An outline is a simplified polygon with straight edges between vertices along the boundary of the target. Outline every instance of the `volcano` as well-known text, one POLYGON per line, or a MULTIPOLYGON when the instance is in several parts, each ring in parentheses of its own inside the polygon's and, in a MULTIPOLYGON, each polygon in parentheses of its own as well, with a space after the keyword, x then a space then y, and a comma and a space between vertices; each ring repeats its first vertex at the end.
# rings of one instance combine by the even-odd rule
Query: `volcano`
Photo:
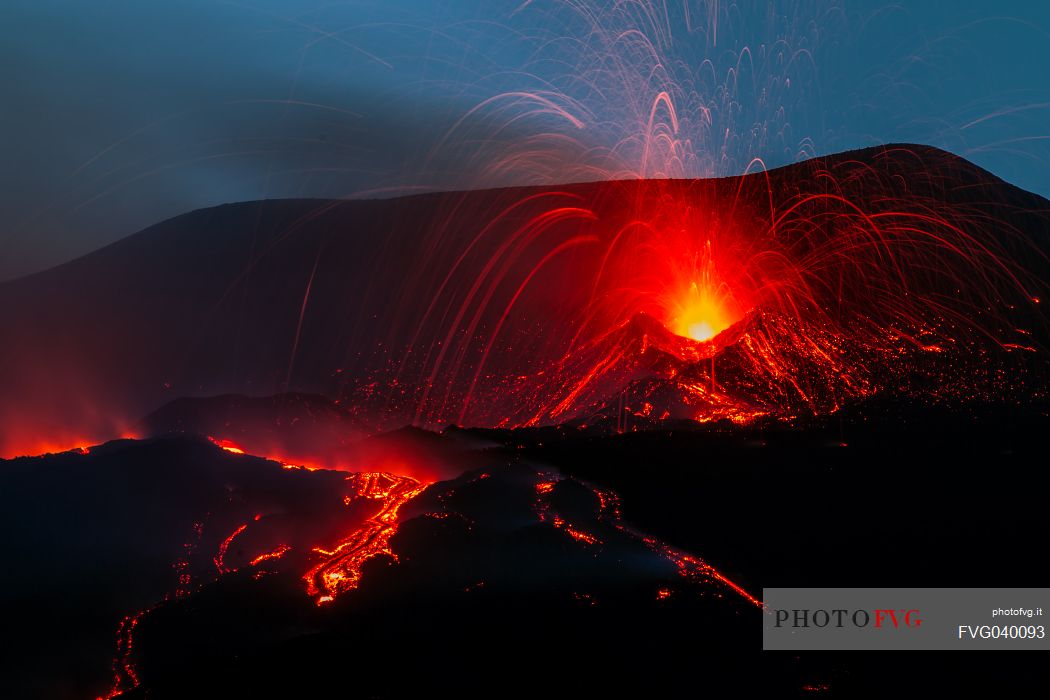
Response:
POLYGON ((994 677, 957 655, 901 660, 892 678, 873 657, 760 654, 761 588, 774 586, 1037 585, 1049 574, 1039 552, 1046 529, 1046 471, 1036 469, 1048 420, 1046 295, 1050 204, 944 151, 920 146, 887 146, 806 161, 777 170, 718 180, 646 180, 429 194, 369 201, 284 200, 232 204, 183 215, 55 269, 0 285, 0 457, 3 527, 14 535, 0 592, 22 644, 5 659, 4 676, 18 694, 60 697, 286 696, 342 689, 379 698, 433 690, 490 696, 495 693, 750 692, 782 695, 889 693, 903 676, 922 691, 1022 688, 1046 681, 1046 671, 1017 654, 998 655, 994 677), (1011 498, 986 498, 997 483, 1011 498))
POLYGON ((637 412, 701 421, 823 414, 878 392, 899 392, 930 400, 1007 398, 1039 392, 1047 330, 1040 304, 1045 295, 1050 204, 944 151, 918 146, 886 146, 808 161, 769 172, 716 180, 615 182, 423 195, 371 201, 269 201, 228 205, 180 216, 53 270, 0 285, 0 324, 8 331, 0 351, 0 454, 13 457, 134 434, 137 419, 179 397, 228 395, 267 396, 292 392, 327 396, 368 432, 404 425, 506 427, 585 421, 624 400, 637 412), (640 350, 654 345, 670 350, 655 377, 676 376, 671 384, 637 376, 640 350), (688 337, 704 323, 705 340, 688 337))

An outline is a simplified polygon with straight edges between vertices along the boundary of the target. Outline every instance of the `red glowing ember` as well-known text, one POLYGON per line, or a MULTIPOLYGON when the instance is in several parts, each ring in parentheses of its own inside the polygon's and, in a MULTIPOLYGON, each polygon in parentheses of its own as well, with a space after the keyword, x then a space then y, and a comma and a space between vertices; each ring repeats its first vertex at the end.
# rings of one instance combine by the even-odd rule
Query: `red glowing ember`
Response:
POLYGON ((265 561, 279 559, 285 555, 291 548, 288 544, 282 544, 273 550, 259 555, 250 561, 250 566, 257 566, 265 561))

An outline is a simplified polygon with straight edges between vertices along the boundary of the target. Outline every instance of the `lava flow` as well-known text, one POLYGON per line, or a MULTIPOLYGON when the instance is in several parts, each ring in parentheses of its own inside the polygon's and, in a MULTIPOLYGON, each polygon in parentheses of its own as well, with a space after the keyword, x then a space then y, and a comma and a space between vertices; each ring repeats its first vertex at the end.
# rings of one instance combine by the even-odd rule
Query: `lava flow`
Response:
POLYGON ((430 484, 405 476, 377 472, 355 474, 347 478, 355 487, 355 496, 346 498, 348 505, 358 499, 372 500, 379 504, 379 511, 330 549, 315 547, 312 552, 321 556, 322 560, 304 574, 308 594, 316 598, 318 604, 330 602, 340 593, 356 588, 360 580, 362 564, 374 557, 383 555, 397 559, 389 544, 390 537, 397 532, 399 510, 403 505, 423 492, 430 484))
MULTIPOLYGON (((228 439, 209 436, 208 440, 225 451, 233 454, 242 455, 249 454, 246 450, 236 443, 228 439)), ((284 458, 270 455, 267 459, 280 463, 283 468, 291 470, 300 469, 310 471, 314 471, 326 468, 323 467, 305 464, 300 460, 296 462, 286 461, 284 458)))
MULTIPOLYGON (((397 530, 398 512, 402 506, 426 489, 431 484, 411 477, 382 472, 352 473, 346 480, 351 486, 351 491, 343 500, 349 506, 363 499, 379 504, 379 511, 329 549, 317 546, 311 551, 323 558, 303 575, 309 595, 316 598, 318 603, 330 602, 340 593, 355 588, 359 583, 362 565, 373 557, 383 555, 397 559, 389 545, 389 539, 397 530)), ((248 525, 242 525, 222 541, 214 561, 220 575, 229 571, 224 564, 224 557, 231 542, 246 529, 248 525)), ((233 454, 244 455, 245 451, 231 440, 209 437, 212 443, 233 454)), ((269 559, 280 558, 290 547, 281 544, 277 549, 259 555, 251 563, 255 565, 269 559)), ((290 464, 275 459, 286 469, 318 469, 290 464)))
MULTIPOLYGON (((696 584, 716 584, 732 591, 754 606, 762 608, 762 601, 731 580, 706 561, 696 556, 688 554, 662 542, 656 538, 637 531, 622 520, 619 495, 611 491, 600 489, 592 485, 580 482, 594 494, 599 503, 598 520, 642 543, 653 552, 674 564, 680 576, 696 584)), ((540 521, 549 523, 582 544, 599 547, 602 543, 598 537, 571 524, 553 510, 549 500, 557 485, 563 478, 556 474, 542 474, 535 488, 537 497, 534 505, 534 509, 540 521)), ((666 598, 670 593, 657 592, 658 599, 666 598)))
MULTIPOLYGON (((401 507, 424 491, 431 484, 411 477, 381 472, 352 473, 342 481, 349 487, 342 504, 348 507, 364 502, 376 510, 329 549, 304 543, 295 546, 282 542, 249 558, 238 555, 250 567, 272 566, 294 549, 308 550, 317 561, 302 575, 307 593, 320 604, 332 601, 338 595, 356 587, 360 580, 362 566, 373 557, 385 555, 397 559, 388 542, 398 529, 398 514, 401 507)), ((137 687, 141 683, 132 657, 135 631, 142 619, 159 606, 169 601, 185 597, 209 582, 238 571, 238 567, 228 561, 232 544, 252 534, 256 523, 265 518, 258 513, 248 522, 242 523, 220 540, 211 562, 215 573, 208 579, 197 579, 191 572, 204 528, 204 523, 194 523, 194 540, 185 545, 183 556, 172 565, 178 576, 176 588, 156 604, 127 616, 121 621, 117 633, 117 652, 113 663, 115 682, 105 698, 116 698, 137 687)), ((230 440, 208 438, 212 443, 233 455, 246 456, 246 452, 230 440)), ((302 468, 280 462, 284 469, 302 468)), ((258 546, 258 537, 244 547, 258 546)), ((266 573, 261 569, 254 574, 256 578, 266 573)))

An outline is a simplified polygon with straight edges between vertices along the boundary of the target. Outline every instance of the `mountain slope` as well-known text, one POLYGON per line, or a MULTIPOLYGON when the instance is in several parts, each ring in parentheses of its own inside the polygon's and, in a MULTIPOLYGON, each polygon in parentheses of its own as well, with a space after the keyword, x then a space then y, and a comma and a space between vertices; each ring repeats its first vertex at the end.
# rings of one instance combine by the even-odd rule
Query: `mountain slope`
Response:
MULTIPOLYGON (((269 201, 227 205, 179 216, 56 269, 0 285, 0 387, 0 456, 36 452, 134 432, 134 421, 175 397, 236 393, 260 396, 292 391, 324 394, 358 410, 369 425, 388 428, 402 423, 508 425, 542 417, 552 395, 537 396, 529 381, 643 311, 655 317, 672 258, 695 264, 705 240, 747 258, 735 283, 752 286, 739 302, 747 314, 759 307, 788 324, 805 321, 807 338, 863 327, 868 337, 890 332, 908 343, 932 347, 943 341, 1034 349, 1040 363, 1047 332, 1039 303, 1047 275, 1050 204, 950 154, 923 146, 888 146, 816 159, 772 171, 719 180, 619 182, 422 195, 382 201, 269 201), (655 254, 630 237, 638 228, 663 246, 655 254)), ((735 362, 715 381, 728 390, 735 362)), ((837 405, 838 393, 809 404, 837 405)))

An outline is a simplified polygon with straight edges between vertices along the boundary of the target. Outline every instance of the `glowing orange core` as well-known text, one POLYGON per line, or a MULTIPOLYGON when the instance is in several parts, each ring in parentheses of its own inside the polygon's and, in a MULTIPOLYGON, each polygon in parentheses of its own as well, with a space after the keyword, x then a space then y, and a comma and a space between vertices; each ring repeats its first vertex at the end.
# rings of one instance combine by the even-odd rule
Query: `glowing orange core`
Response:
POLYGON ((676 304, 675 315, 670 324, 672 331, 678 335, 698 341, 707 341, 730 326, 735 320, 725 301, 719 294, 693 283, 684 297, 676 304))

